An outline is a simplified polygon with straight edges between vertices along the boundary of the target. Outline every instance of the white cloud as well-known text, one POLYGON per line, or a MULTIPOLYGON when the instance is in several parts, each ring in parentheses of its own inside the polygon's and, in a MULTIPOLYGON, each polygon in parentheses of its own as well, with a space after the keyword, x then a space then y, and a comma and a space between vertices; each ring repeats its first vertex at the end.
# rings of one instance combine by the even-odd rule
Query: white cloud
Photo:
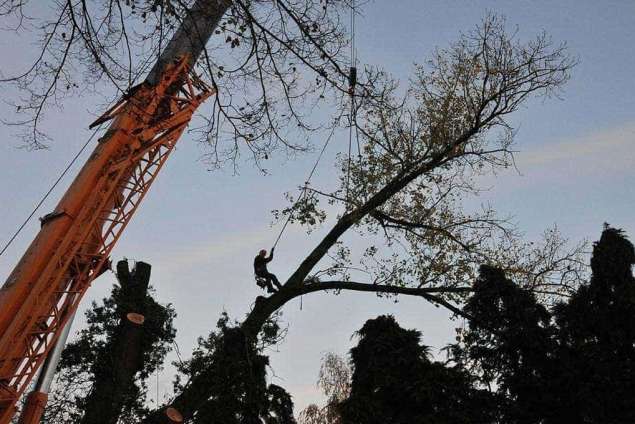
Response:
POLYGON ((517 164, 522 174, 535 175, 537 170, 543 172, 547 167, 557 171, 565 169, 569 175, 609 174, 629 170, 635 163, 635 123, 629 123, 622 126, 606 129, 589 134, 574 138, 573 137, 562 140, 530 147, 527 151, 521 151, 517 156, 517 164))

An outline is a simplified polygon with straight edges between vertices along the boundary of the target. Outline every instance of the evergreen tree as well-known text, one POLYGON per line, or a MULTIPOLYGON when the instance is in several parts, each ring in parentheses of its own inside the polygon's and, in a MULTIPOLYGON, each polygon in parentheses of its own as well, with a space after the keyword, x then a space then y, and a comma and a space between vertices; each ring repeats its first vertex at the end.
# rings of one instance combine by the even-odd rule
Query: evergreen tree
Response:
POLYGON ((591 262, 592 276, 588 284, 581 285, 569 300, 558 303, 551 311, 539 304, 533 294, 508 280, 500 269, 483 266, 474 287, 475 291, 463 310, 469 318, 470 324, 461 344, 454 347, 455 358, 479 378, 481 384, 491 387, 501 396, 500 410, 502 423, 577 423, 618 424, 635 422, 635 283, 631 268, 635 261, 635 250, 621 230, 607 227, 594 247, 591 262))
POLYGON ((558 367, 558 362, 552 357, 556 349, 555 336, 556 331, 551 322, 551 315, 545 307, 539 304, 532 293, 523 289, 507 278, 500 269, 482 265, 479 277, 473 286, 475 291, 463 309, 470 318, 470 325, 461 346, 455 348, 457 359, 477 375, 482 385, 495 388, 500 397, 501 420, 506 423, 540 423, 557 409, 558 397, 549 382, 558 367))
POLYGON ((182 378, 177 380, 175 390, 184 390, 194 377, 205 382, 206 389, 187 400, 196 404, 174 403, 173 407, 185 409, 194 407, 198 412, 191 422, 196 424, 213 423, 236 424, 295 424, 291 396, 282 388, 276 385, 266 383, 266 368, 269 363, 268 357, 261 354, 263 347, 277 338, 278 325, 273 321, 268 322, 260 347, 250 342, 239 327, 230 325, 228 316, 224 313, 217 323, 217 331, 212 332, 206 339, 200 339, 192 358, 178 367, 182 378), (186 383, 180 382, 184 376, 186 383))
POLYGON ((635 261, 635 250, 621 230, 606 227, 598 243, 594 245, 591 263, 592 277, 588 285, 582 286, 568 303, 559 304, 554 311, 560 329, 561 355, 563 359, 563 394, 567 395, 564 399, 563 407, 568 415, 582 422, 599 423, 635 423, 635 283, 631 268, 635 261))
POLYGON ((358 345, 351 350, 351 362, 354 369, 352 379, 350 396, 340 404, 339 409, 343 424, 405 423, 491 423, 493 399, 488 393, 473 388, 470 376, 459 368, 430 360, 428 347, 421 344, 421 333, 415 330, 406 330, 400 327, 392 316, 381 316, 366 322, 358 334, 360 338, 358 345))

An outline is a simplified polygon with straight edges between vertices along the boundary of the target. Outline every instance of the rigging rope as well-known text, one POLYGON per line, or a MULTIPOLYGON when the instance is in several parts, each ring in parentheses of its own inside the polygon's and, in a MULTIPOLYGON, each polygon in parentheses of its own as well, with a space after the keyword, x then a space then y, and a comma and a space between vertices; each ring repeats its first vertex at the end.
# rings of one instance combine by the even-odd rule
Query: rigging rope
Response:
POLYGON ((36 205, 32 211, 5 245, 0 252, 1 257, 32 218, 46 200, 51 193, 67 173, 81 155, 88 145, 99 131, 101 126, 98 126, 76 155, 70 162, 57 179, 50 188, 36 205))
POLYGON ((354 67, 356 63, 356 59, 355 55, 356 51, 355 42, 355 18, 356 0, 352 0, 351 7, 351 58, 352 66, 354 67))
MULTIPOLYGON (((50 188, 37 204, 29 215, 9 240, 0 251, 0 255, 1 257, 32 218, 66 174, 74 164, 98 132, 100 131, 102 124, 99 124, 95 129, 89 138, 72 160, 70 162, 50 188)), ((146 70, 150 62, 150 57, 147 57, 140 65, 134 77, 130 83, 129 82, 131 88, 146 70)), ((110 102, 106 109, 109 109, 115 102, 118 99, 116 98, 110 102)))
POLYGON ((351 157, 352 135, 352 116, 349 124, 349 128, 348 151, 347 168, 346 189, 346 204, 345 206, 347 210, 349 205, 350 191, 350 181, 351 161, 351 157))
MULTIPOLYGON (((347 203, 346 207, 348 207, 350 180, 351 159, 352 147, 352 137, 353 125, 355 127, 356 117, 355 89, 357 77, 356 61, 357 63, 355 39, 356 0, 352 0, 351 5, 350 25, 351 37, 351 59, 349 75, 349 94, 351 101, 349 120, 349 132, 347 169, 346 186, 346 199, 347 203)), ((330 133, 326 140, 318 157, 302 189, 299 197, 292 206, 288 216, 273 245, 272 250, 276 247, 287 227, 293 217, 293 209, 305 196, 310 182, 325 151, 333 135, 336 126, 335 122, 330 133)), ((361 156, 361 153, 357 128, 355 128, 356 139, 358 154, 358 160, 361 156)), ((339 122, 339 118, 335 121, 339 122)))

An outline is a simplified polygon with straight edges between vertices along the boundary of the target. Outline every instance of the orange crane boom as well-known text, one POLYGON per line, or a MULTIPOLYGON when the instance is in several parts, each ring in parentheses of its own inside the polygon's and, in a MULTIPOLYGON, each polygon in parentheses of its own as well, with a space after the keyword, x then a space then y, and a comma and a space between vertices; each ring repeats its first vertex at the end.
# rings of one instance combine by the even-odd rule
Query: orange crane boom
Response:
POLYGON ((15 411, 15 405, 51 349, 69 318, 75 311, 82 297, 94 279, 107 269, 111 251, 156 177, 197 108, 214 91, 190 72, 188 56, 184 55, 167 65, 154 84, 144 83, 136 87, 118 103, 95 122, 93 126, 112 119, 112 124, 99 141, 93 152, 53 212, 43 217, 41 230, 0 290, 0 424, 8 424, 15 411))

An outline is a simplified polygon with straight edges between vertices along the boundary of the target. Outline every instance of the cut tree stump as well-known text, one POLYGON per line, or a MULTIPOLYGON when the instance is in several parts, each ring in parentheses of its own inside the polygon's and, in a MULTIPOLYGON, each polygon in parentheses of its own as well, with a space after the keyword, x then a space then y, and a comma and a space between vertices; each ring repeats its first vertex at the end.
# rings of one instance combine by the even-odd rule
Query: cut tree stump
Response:
POLYGON ((85 413, 80 424, 116 424, 122 409, 126 396, 134 388, 135 374, 143 368, 143 325, 145 321, 145 306, 151 271, 151 266, 143 262, 137 262, 134 269, 130 272, 127 261, 123 260, 117 263, 117 275, 121 288, 120 303, 116 306, 119 311, 120 321, 113 338, 109 341, 108 358, 101 358, 101 366, 95 370, 95 380, 91 392, 86 400, 85 413))

